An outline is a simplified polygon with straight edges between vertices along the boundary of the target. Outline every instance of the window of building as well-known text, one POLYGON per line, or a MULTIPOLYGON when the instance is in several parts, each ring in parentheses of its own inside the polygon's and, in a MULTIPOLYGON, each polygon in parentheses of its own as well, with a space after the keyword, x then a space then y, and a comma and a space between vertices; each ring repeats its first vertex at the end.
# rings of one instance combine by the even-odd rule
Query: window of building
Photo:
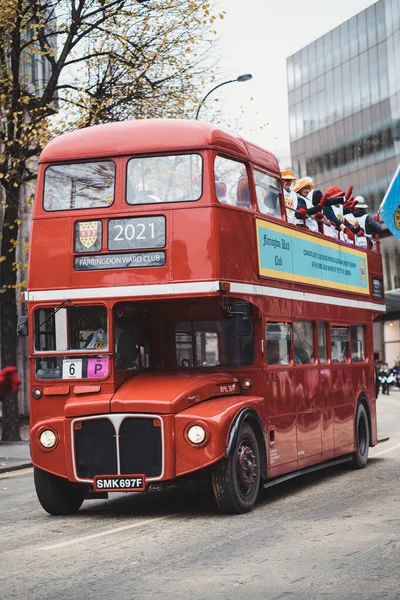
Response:
POLYGON ((326 101, 327 99, 326 108, 326 124, 330 124, 334 122, 335 105, 334 94, 334 89, 333 72, 332 70, 326 73, 326 101))
POLYGON ((278 179, 260 171, 255 169, 254 172, 254 178, 256 193, 258 208, 261 213, 277 218, 281 218, 280 192, 280 185, 278 179))
POLYGON ((332 69, 333 65, 332 39, 332 32, 330 31, 323 37, 324 41, 324 46, 325 68, 325 72, 327 72, 332 69))
POLYGON ((387 36, 386 29, 385 5, 383 2, 379 2, 375 4, 376 10, 376 16, 377 38, 377 42, 380 43, 381 41, 385 40, 387 36))
POLYGON ((388 60, 387 43, 383 42, 378 45, 378 59, 379 81, 379 86, 380 100, 383 100, 389 96, 388 66, 388 60))
POLYGON ((360 325, 351 325, 351 355, 352 361, 365 361, 365 335, 364 326, 360 325))
POLYGON ((269 365, 289 364, 291 357, 292 335, 292 327, 291 323, 277 322, 266 322, 266 360, 269 365))
POLYGON ((342 69, 340 65, 334 69, 333 73, 333 77, 334 85, 332 92, 334 97, 335 111, 335 122, 343 117, 343 92, 342 73, 342 69))
POLYGON ((340 27, 340 36, 341 54, 341 58, 342 62, 347 61, 350 57, 350 51, 349 28, 349 24, 347 20, 340 27))
POLYGON ((352 106, 353 112, 359 112, 361 105, 361 92, 360 73, 359 58, 360 57, 356 56, 351 59, 350 64, 351 81, 352 101, 352 106))
POLYGON ((332 46, 333 62, 333 66, 334 68, 340 65, 341 61, 341 42, 340 27, 338 27, 333 30, 332 31, 332 46))
POLYGON ((358 33, 359 51, 360 53, 364 52, 367 48, 368 44, 367 33, 367 28, 366 11, 361 11, 357 16, 357 25, 358 33))
POLYGON ((324 42, 322 37, 315 41, 315 50, 316 68, 316 72, 317 76, 323 75, 324 73, 324 42))
POLYGON ((294 321, 293 325, 294 333, 294 360, 296 364, 313 364, 315 354, 314 347, 314 324, 310 321, 294 321))
POLYGON ((327 324, 323 322, 318 322, 318 354, 320 363, 326 363, 328 359, 327 348, 327 324))
POLYGON ((355 16, 348 21, 349 25, 349 33, 350 49, 350 53, 351 57, 355 57, 358 53, 358 33, 357 20, 357 16, 355 16))
POLYGON ((251 198, 247 172, 245 164, 219 156, 217 156, 215 160, 214 168, 216 188, 216 194, 219 202, 243 208, 250 209, 252 208, 251 198))
POLYGON ((350 331, 349 327, 333 326, 331 329, 331 352, 332 362, 336 363, 339 362, 347 362, 349 359, 350 335, 350 331))
POLYGON ((375 5, 371 5, 366 11, 366 21, 367 29, 368 47, 376 46, 377 40, 377 29, 376 18, 377 20, 375 9, 375 5))
POLYGON ((361 108, 366 108, 370 106, 371 102, 371 96, 370 83, 369 70, 368 53, 367 51, 360 54, 360 68, 361 98, 361 108))
POLYGON ((188 154, 186 155, 173 155, 152 157, 136 158, 129 160, 127 168, 127 182, 126 197, 127 203, 131 205, 140 204, 148 204, 193 201, 200 199, 202 192, 202 157, 197 154, 188 154))

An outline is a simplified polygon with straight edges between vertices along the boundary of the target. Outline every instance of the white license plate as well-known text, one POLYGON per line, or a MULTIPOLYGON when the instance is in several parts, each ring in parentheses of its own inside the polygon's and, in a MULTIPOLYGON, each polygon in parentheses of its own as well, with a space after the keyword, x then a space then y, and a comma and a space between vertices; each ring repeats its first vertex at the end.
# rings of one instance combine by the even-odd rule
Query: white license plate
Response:
POLYGON ((100 475, 94 477, 94 491, 101 492, 140 491, 145 491, 145 475, 100 475))

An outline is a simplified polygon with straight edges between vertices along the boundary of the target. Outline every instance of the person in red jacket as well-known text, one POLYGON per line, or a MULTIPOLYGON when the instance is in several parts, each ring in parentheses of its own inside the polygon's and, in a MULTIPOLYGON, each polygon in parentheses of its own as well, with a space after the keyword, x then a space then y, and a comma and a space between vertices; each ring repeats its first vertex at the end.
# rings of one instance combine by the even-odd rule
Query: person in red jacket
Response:
POLYGON ((18 392, 21 384, 21 380, 18 375, 16 367, 9 366, 0 371, 0 402, 3 401, 8 394, 18 392))

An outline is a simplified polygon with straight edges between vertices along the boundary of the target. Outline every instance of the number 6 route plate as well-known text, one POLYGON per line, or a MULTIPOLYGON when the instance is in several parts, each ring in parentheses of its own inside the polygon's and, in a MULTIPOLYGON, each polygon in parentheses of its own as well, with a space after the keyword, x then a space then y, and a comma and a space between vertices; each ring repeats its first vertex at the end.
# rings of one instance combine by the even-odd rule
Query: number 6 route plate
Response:
POLYGON ((131 491, 145 491, 145 475, 99 475, 94 477, 93 485, 94 487, 94 491, 101 492, 107 491, 108 492, 131 491))

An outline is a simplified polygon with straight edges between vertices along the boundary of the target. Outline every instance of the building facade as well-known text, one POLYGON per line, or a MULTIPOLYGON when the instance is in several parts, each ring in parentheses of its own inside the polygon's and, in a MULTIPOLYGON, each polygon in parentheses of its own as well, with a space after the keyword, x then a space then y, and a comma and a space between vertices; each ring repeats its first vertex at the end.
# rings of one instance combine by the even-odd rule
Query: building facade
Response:
MULTIPOLYGON (((400 0, 380 0, 288 58, 287 63, 290 135, 292 162, 297 176, 311 176, 321 191, 334 184, 346 190, 350 185, 354 185, 354 194, 365 196, 371 213, 375 214, 400 161, 400 0)), ((400 289, 400 244, 385 230, 382 235, 382 251, 384 266, 385 288, 389 298, 390 313, 385 317, 385 321, 395 322, 396 326, 390 326, 390 334, 396 331, 400 312, 400 296, 395 291, 400 289)), ((385 341, 385 327, 383 322, 376 334, 376 353, 390 362, 400 359, 400 342, 385 341)))

